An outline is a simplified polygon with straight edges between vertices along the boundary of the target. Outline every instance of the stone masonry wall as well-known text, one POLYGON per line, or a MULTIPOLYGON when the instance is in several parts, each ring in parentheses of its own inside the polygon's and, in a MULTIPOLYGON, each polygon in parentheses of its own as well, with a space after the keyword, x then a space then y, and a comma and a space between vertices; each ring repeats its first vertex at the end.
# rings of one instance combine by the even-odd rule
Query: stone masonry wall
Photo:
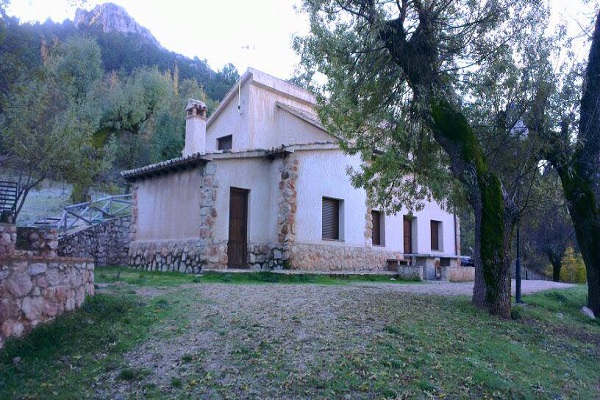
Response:
POLYGON ((218 215, 216 205, 219 184, 215 176, 217 168, 215 163, 209 162, 204 166, 203 173, 200 183, 200 197, 199 201, 200 213, 200 220, 199 237, 205 246, 205 254, 206 265, 211 268, 220 267, 225 267, 228 261, 226 247, 226 243, 218 243, 214 241, 214 226, 218 215))
POLYGON ((56 316, 66 311, 70 311, 81 306, 86 296, 94 294, 94 265, 92 260, 59 258, 14 256, 10 257, 2 256, 0 260, 0 349, 8 337, 20 337, 26 334, 38 324, 51 320, 56 316))
POLYGON ((129 247, 131 215, 107 221, 61 238, 58 243, 58 255, 68 257, 78 257, 93 258, 96 266, 121 266, 130 264, 128 255, 129 247))
POLYGON ((289 249, 289 262, 290 268, 295 269, 327 271, 382 271, 387 269, 387 259, 402 259, 401 253, 381 250, 367 247, 350 247, 334 245, 300 244, 292 244, 289 249))
POLYGON ((299 160, 292 156, 283 159, 279 168, 280 177, 279 188, 278 213, 277 224, 278 240, 281 245, 288 245, 295 241, 295 237, 297 201, 296 181, 298 177, 299 160))
POLYGON ((185 273, 200 273, 203 267, 207 264, 206 253, 206 247, 204 241, 196 239, 173 241, 140 241, 131 243, 128 256, 129 260, 129 265, 134 268, 152 271, 175 271, 185 273))
POLYGON ((0 256, 5 255, 13 255, 15 252, 16 243, 17 239, 17 229, 15 224, 0 223, 0 256))
POLYGON ((55 257, 57 256, 58 241, 58 231, 53 228, 25 227, 17 227, 17 232, 16 253, 22 255, 36 256, 55 257))

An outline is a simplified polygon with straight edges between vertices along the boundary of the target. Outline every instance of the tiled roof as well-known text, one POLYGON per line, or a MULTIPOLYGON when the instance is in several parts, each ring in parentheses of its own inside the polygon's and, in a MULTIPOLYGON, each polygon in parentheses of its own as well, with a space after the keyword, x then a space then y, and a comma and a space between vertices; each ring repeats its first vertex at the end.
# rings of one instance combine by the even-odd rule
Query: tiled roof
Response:
POLYGON ((133 181, 146 178, 153 176, 165 174, 194 167, 207 162, 208 160, 204 158, 204 155, 199 153, 194 153, 187 156, 173 159, 154 164, 149 165, 135 169, 120 172, 121 174, 127 181, 133 181))

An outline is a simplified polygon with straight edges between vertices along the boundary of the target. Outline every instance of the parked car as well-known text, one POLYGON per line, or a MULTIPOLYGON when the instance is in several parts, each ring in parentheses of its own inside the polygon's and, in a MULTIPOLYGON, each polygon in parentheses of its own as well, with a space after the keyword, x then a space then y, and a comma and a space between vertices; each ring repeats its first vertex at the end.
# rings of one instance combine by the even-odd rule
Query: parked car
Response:
POLYGON ((474 261, 471 257, 467 256, 461 256, 460 258, 461 262, 461 266, 467 266, 474 267, 474 261))

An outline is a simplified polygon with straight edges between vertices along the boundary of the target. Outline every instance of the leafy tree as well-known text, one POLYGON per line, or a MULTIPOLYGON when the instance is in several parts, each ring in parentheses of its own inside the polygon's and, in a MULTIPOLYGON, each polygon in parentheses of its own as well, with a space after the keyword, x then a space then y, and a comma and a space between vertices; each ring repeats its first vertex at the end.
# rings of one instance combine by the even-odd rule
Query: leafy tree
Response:
POLYGON ((563 257, 561 261, 563 267, 560 272, 560 281, 564 282, 573 283, 586 283, 586 269, 580 253, 576 253, 573 248, 569 246, 566 250, 563 257))
POLYGON ((536 61, 536 58, 513 60, 514 54, 523 54, 526 41, 540 32, 534 32, 538 23, 546 17, 545 9, 535 1, 498 0, 481 3, 469 1, 368 1, 304 0, 304 9, 310 16, 311 34, 295 43, 308 78, 318 71, 327 77, 327 82, 319 87, 320 116, 328 127, 348 138, 347 151, 362 153, 368 167, 354 175, 354 183, 363 186, 387 209, 398 209, 402 204, 418 209, 419 201, 431 197, 443 199, 453 190, 447 177, 450 170, 474 212, 476 277, 473 299, 475 305, 507 319, 510 315, 510 250, 514 222, 518 213, 509 189, 513 192, 519 177, 534 169, 534 157, 514 157, 502 144, 512 143, 520 155, 533 154, 526 133, 517 129, 522 112, 512 112, 512 105, 524 105, 527 101, 510 101, 514 98, 531 93, 531 82, 517 65, 536 61), (485 96, 468 88, 479 77, 488 79, 477 84, 481 88, 497 82, 485 96), (508 81, 519 78, 509 92, 503 90, 502 78, 508 81), (479 101, 485 104, 481 112, 476 112, 479 101), (373 149, 382 153, 373 157, 373 149), (506 160, 522 160, 517 164, 506 160), (484 130, 478 125, 485 121, 484 130))
POLYGON ((568 215, 567 206, 563 197, 558 177, 555 171, 548 167, 542 178, 538 182, 527 211, 521 224, 521 233, 526 261, 529 268, 543 271, 548 260, 552 267, 552 279, 557 282, 560 280, 563 258, 567 249, 572 246, 575 240, 573 228, 568 215))
POLYGON ((74 37, 49 49, 44 66, 34 74, 12 84, 3 108, 2 123, 2 139, 0 144, 6 165, 16 174, 20 189, 18 195, 15 219, 18 215, 30 190, 46 178, 65 179, 74 184, 74 188, 81 188, 81 198, 93 182, 94 178, 107 164, 104 151, 95 147, 92 142, 92 135, 97 130, 101 115, 96 100, 95 92, 101 76, 99 50, 93 40, 74 37))

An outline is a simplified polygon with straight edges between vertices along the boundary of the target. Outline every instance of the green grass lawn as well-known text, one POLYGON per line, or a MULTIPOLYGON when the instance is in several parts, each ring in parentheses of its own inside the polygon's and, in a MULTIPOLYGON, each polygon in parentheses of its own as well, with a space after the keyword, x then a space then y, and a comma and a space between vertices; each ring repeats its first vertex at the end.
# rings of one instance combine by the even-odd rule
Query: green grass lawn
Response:
POLYGON ((334 285, 341 285, 353 282, 371 282, 408 283, 420 283, 415 281, 401 281, 392 276, 371 274, 363 274, 336 275, 301 273, 287 274, 268 271, 255 271, 230 273, 214 272, 204 272, 200 275, 183 274, 176 272, 141 271, 124 267, 102 267, 95 270, 95 282, 101 283, 120 281, 136 285, 146 285, 169 286, 191 283, 221 283, 244 284, 271 283, 288 283, 334 285))
MULTIPOLYGON (((228 380, 207 369, 206 352, 185 353, 181 356, 167 385, 148 384, 147 378, 156 372, 150 367, 131 367, 125 358, 126 353, 153 340, 174 341, 180 336, 193 334, 189 318, 194 309, 209 304, 202 296, 202 287, 217 284, 219 288, 228 287, 223 276, 164 274, 123 270, 117 278, 118 269, 99 269, 96 273, 97 281, 120 289, 89 298, 82 309, 59 317, 53 322, 39 327, 23 340, 10 340, 0 354, 0 398, 103 398, 112 384, 127 384, 132 398, 388 398, 542 398, 589 399, 600 398, 600 322, 584 318, 579 310, 585 299, 587 289, 583 286, 565 290, 544 292, 522 297, 527 306, 520 307, 513 320, 501 320, 473 309, 466 297, 399 295, 374 295, 373 304, 348 303, 335 317, 348 327, 339 337, 318 346, 283 338, 267 339, 269 327, 261 324, 258 315, 230 320, 227 315, 214 315, 205 321, 201 332, 212 332, 227 343, 228 355, 221 360, 224 367, 235 371, 235 380, 228 380), (353 331, 382 321, 381 327, 368 339, 353 331), (134 292, 141 288, 168 288, 168 293, 141 297, 134 292), (116 376, 117 383, 106 378, 116 376)), ((296 315, 280 323, 289 324, 292 331, 303 323, 296 315)), ((253 283, 240 277, 231 274, 232 282, 253 283)))

